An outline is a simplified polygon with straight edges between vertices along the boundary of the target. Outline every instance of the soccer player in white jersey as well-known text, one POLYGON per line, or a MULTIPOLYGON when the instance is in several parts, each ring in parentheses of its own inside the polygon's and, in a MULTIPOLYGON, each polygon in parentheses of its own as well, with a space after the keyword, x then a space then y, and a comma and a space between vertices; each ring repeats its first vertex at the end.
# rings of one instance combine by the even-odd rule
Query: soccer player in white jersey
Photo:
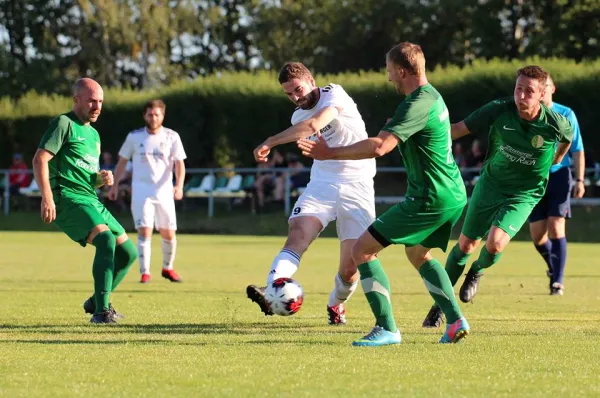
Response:
POLYGON ((147 127, 130 132, 119 152, 119 160, 115 169, 115 183, 109 192, 109 199, 116 200, 118 193, 117 188, 126 171, 127 162, 132 159, 132 194, 131 207, 135 225, 139 235, 137 244, 141 276, 141 283, 150 283, 151 240, 153 226, 159 231, 162 238, 163 267, 161 276, 173 282, 181 282, 180 278, 173 268, 177 244, 176 235, 177 226, 174 200, 182 200, 185 171, 184 160, 186 156, 179 134, 163 126, 166 107, 162 100, 151 100, 145 105, 143 116, 147 127), (173 171, 175 171, 175 184, 173 184, 173 171))
MULTIPOLYGON (((351 251, 353 245, 375 218, 373 178, 376 172, 375 159, 358 160, 336 160, 314 161, 311 171, 311 179, 306 189, 298 199, 289 218, 289 230, 287 239, 282 249, 273 260, 267 283, 282 277, 290 277, 297 271, 300 259, 311 243, 331 221, 336 220, 337 232, 340 243, 340 261, 339 268, 327 307, 330 324, 346 324, 345 303, 357 288, 359 275, 351 251)), ((355 103, 340 85, 332 84, 318 88, 310 71, 301 63, 294 62, 284 65, 279 74, 279 81, 286 95, 298 107, 293 114, 291 127, 276 135, 270 137, 254 150, 256 162, 266 162, 270 150, 278 145, 294 142, 302 138, 315 137, 319 131, 331 147, 350 145, 368 138, 365 125, 355 103)), ((259 305, 265 315, 273 315, 264 297, 265 288, 251 285, 247 287, 247 296, 259 305)))

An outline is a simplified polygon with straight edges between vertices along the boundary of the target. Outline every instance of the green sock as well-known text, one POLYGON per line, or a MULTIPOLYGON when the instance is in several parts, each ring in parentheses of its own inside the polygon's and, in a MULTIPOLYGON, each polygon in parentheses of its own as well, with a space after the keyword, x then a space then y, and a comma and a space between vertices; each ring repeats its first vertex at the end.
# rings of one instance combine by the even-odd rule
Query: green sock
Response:
POLYGON ((116 288, 126 276, 131 266, 136 259, 138 255, 136 247, 130 239, 117 246, 115 250, 114 263, 114 273, 112 285, 112 290, 113 292, 116 288))
POLYGON ((446 321, 449 326, 463 316, 455 297, 453 287, 447 273, 441 264, 436 260, 432 259, 420 266, 419 271, 430 294, 433 298, 438 306, 444 313, 446 317, 446 321))
POLYGON ((361 264, 357 267, 360 273, 361 284, 367 300, 376 319, 376 325, 380 326, 389 331, 395 333, 397 329, 393 316, 393 312, 390 299, 391 292, 389 280, 379 260, 375 259, 366 263, 361 264))
POLYGON ((485 244, 481 250, 481 251, 478 259, 472 264, 471 269, 472 270, 478 273, 482 272, 484 268, 485 269, 490 267, 497 262, 498 262, 502 254, 502 252, 495 254, 491 254, 487 249, 485 244))
POLYGON ((114 235, 109 231, 103 231, 93 239, 92 243, 96 248, 96 252, 93 264, 94 291, 95 307, 95 313, 100 313, 108 310, 110 293, 112 290, 112 286, 114 267, 115 246, 116 242, 114 235))
POLYGON ((452 286, 455 286, 458 280, 464 271, 465 266, 467 261, 471 254, 465 253, 460 250, 458 242, 452 249, 448 256, 446 262, 445 269, 451 282, 452 286))

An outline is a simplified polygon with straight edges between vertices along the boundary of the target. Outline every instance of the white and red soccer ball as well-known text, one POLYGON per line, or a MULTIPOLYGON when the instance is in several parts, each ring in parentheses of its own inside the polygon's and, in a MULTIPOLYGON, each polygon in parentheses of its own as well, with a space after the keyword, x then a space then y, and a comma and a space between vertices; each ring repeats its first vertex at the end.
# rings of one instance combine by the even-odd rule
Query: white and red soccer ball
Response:
POLYGON ((295 280, 291 278, 278 278, 267 285, 265 293, 265 298, 270 307, 271 311, 276 315, 287 316, 293 315, 299 311, 303 303, 303 290, 300 284, 295 280))

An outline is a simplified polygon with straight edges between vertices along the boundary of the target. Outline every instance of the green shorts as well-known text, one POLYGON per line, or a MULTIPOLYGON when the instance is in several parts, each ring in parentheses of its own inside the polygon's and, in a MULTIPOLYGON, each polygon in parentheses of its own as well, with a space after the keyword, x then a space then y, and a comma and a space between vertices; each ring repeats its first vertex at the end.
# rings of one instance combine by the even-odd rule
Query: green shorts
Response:
POLYGON ((535 197, 528 197, 509 195, 503 194, 492 188, 482 179, 479 179, 475 187, 470 200, 462 230, 462 234, 472 240, 477 240, 483 238, 489 231, 492 226, 497 226, 508 234, 512 239, 526 222, 533 209, 540 200, 535 197))
POLYGON ((85 247, 87 239, 92 229, 98 225, 106 225, 115 236, 119 236, 126 232, 120 224, 98 199, 81 196, 77 197, 73 196, 60 196, 56 202, 57 215, 54 224, 70 238, 85 247))
POLYGON ((391 244, 403 244, 408 247, 419 245, 429 248, 440 248, 445 251, 449 241, 453 227, 461 217, 464 208, 464 204, 448 209, 434 209, 425 211, 419 202, 405 200, 391 208, 375 220, 368 229, 371 234, 381 245, 385 247, 391 244))

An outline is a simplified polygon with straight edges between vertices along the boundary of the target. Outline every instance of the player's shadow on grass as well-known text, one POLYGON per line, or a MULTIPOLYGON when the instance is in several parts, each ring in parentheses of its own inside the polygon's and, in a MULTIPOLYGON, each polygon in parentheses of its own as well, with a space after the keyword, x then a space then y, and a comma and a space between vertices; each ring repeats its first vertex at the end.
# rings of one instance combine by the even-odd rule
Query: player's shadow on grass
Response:
MULTIPOLYGON (((29 340, 25 339, 0 339, 0 344, 10 343, 27 344, 57 345, 139 345, 162 344, 171 344, 171 341, 162 339, 142 340, 69 340, 61 340, 57 339, 51 340, 45 340, 33 339, 29 340)), ((194 343, 194 345, 206 345, 206 343, 194 343)))
POLYGON ((309 333, 362 334, 364 330, 345 327, 330 327, 320 324, 316 325, 292 323, 253 323, 233 322, 231 323, 192 323, 170 324, 122 324, 108 326, 90 325, 85 323, 79 324, 56 324, 28 325, 0 324, 0 331, 31 334, 75 334, 82 333, 82 329, 92 334, 99 333, 122 334, 196 335, 237 335, 241 336, 260 335, 276 333, 288 333, 292 332, 309 333))

